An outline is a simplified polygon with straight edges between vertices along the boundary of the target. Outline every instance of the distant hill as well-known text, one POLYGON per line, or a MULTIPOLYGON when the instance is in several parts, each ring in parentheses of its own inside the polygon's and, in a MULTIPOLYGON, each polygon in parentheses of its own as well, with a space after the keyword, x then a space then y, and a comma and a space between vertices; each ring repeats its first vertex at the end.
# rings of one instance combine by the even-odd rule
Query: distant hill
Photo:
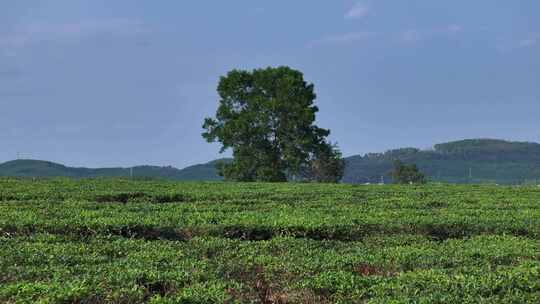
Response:
POLYGON ((399 159, 407 163, 414 163, 434 181, 457 183, 493 183, 508 184, 540 181, 540 143, 514 142, 492 139, 470 139, 434 145, 433 150, 422 150, 414 148, 406 148, 391 150, 384 153, 370 153, 363 156, 359 155, 346 158, 346 171, 343 181, 350 183, 372 183, 379 182, 382 176, 386 181, 390 181, 390 176, 393 160, 399 159))
POLYGON ((106 177, 129 177, 132 171, 134 177, 157 178, 176 180, 209 181, 223 179, 217 175, 216 163, 221 160, 217 160, 204 164, 200 164, 180 169, 169 166, 165 167, 153 166, 139 166, 131 168, 99 168, 95 169, 85 168, 69 167, 52 162, 36 160, 15 160, 0 164, 0 176, 23 177, 60 177, 83 178, 106 177))
MULTIPOLYGON (((343 181, 347 183, 379 183, 383 178, 386 183, 391 182, 390 172, 394 160, 399 159, 407 163, 415 163, 433 181, 456 183, 492 183, 507 184, 540 181, 540 143, 514 142, 492 139, 471 139, 438 144, 430 150, 422 150, 415 148, 404 148, 392 150, 382 153, 371 153, 353 156, 346 158, 346 168, 343 181)), ((68 167, 63 165, 45 161, 29 160, 16 160, 0 164, 0 176, 31 177, 67 177, 80 178, 103 177, 129 177, 131 168, 100 168, 96 169, 68 167)), ((199 164, 182 169, 172 167, 144 166, 133 167, 133 176, 138 177, 160 178, 184 181, 205 181, 222 180, 217 174, 215 166, 218 161, 229 161, 222 159, 203 164, 199 164)))

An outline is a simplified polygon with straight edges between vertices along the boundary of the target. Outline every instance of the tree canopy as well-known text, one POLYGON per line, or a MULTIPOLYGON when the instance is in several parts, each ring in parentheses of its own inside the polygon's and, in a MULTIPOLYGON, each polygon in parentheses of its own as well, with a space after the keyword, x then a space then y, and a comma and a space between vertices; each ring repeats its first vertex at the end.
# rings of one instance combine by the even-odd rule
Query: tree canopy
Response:
POLYGON ((402 184, 422 184, 426 183, 426 179, 425 174, 421 173, 417 166, 413 164, 408 165, 399 160, 394 160, 394 168, 392 172, 392 177, 395 183, 402 184))
POLYGON ((316 175, 312 174, 306 179, 320 181, 339 180, 344 172, 336 172, 336 167, 341 160, 340 152, 325 139, 331 131, 319 127, 314 124, 318 110, 314 103, 316 97, 313 84, 306 83, 301 72, 287 67, 270 68, 249 71, 233 70, 219 80, 218 91, 220 99, 215 118, 206 118, 203 125, 205 131, 202 135, 209 142, 218 142, 222 144, 221 152, 232 148, 233 162, 221 165, 220 173, 228 180, 245 181, 268 181, 272 182, 285 181, 290 177, 304 178, 303 174, 307 172, 311 173, 315 161, 324 159, 337 161, 330 169, 319 166, 320 170, 326 170, 316 175), (323 180, 314 176, 326 176, 323 180), (337 175, 332 178, 327 177, 332 174, 337 175))

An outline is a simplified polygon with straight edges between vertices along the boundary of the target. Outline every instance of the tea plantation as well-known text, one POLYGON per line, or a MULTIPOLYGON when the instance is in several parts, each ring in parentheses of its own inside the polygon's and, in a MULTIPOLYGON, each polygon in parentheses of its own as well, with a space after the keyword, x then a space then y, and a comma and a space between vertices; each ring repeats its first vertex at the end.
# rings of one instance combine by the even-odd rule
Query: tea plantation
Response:
POLYGON ((71 180, 65 179, 31 180, 0 178, 0 303, 540 303, 540 188, 460 185, 380 186, 295 184, 180 183, 163 181, 137 181, 117 179, 71 180))

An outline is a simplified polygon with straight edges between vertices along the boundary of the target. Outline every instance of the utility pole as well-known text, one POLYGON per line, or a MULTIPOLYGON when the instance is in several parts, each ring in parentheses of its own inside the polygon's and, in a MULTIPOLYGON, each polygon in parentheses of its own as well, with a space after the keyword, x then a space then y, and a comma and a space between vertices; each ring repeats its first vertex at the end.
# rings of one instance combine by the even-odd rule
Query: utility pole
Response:
POLYGON ((130 178, 133 179, 133 167, 130 167, 130 178))
POLYGON ((472 183, 472 167, 469 167, 469 182, 472 183))

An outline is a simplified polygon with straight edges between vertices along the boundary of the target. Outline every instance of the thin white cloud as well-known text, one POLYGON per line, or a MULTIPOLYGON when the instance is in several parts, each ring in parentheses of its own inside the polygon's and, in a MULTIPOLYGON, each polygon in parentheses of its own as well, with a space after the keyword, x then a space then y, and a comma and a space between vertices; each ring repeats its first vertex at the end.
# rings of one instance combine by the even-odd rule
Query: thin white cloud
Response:
POLYGON ((530 47, 536 45, 538 41, 538 39, 527 39, 520 41, 519 44, 520 47, 530 47))
POLYGON ((329 35, 324 37, 311 43, 309 46, 312 47, 318 45, 341 44, 348 44, 357 42, 362 41, 366 41, 375 35, 370 32, 350 32, 348 33, 329 35))
POLYGON ((365 31, 350 32, 331 35, 326 36, 309 44, 310 47, 327 44, 350 44, 358 42, 365 42, 376 36, 381 39, 376 39, 380 42, 388 42, 392 41, 404 44, 415 44, 424 41, 436 38, 454 38, 465 30, 459 25, 453 24, 451 25, 428 29, 407 29, 391 33, 377 33, 365 31))
POLYGON ((454 24, 446 27, 439 28, 425 29, 407 29, 400 32, 397 36, 397 41, 404 43, 415 43, 433 38, 442 36, 451 37, 459 34, 463 32, 463 27, 459 25, 454 24))
POLYGON ((499 37, 496 46, 497 50, 501 53, 508 53, 519 50, 531 48, 535 47, 540 46, 540 33, 536 34, 529 34, 528 36, 524 36, 520 39, 516 39, 509 37, 499 37))
POLYGON ((520 48, 526 48, 535 46, 539 44, 540 44, 540 34, 538 34, 519 41, 518 46, 520 48))
POLYGON ((446 29, 446 32, 452 34, 456 34, 462 31, 464 29, 459 25, 455 24, 451 24, 453 25, 449 25, 446 29))
POLYGON ((327 42, 342 42, 340 43, 347 42, 353 42, 358 41, 365 40, 371 37, 373 33, 367 32, 352 32, 343 34, 335 35, 330 35, 324 38, 323 40, 327 42))
POLYGON ((415 43, 420 41, 424 39, 425 37, 423 33, 421 31, 413 29, 409 29, 402 32, 398 35, 398 39, 400 42, 407 43, 415 43))
POLYGON ((368 16, 371 12, 370 8, 366 6, 361 3, 357 3, 344 15, 345 19, 360 19, 368 16))
POLYGON ((15 48, 24 47, 36 42, 45 41, 61 41, 79 38, 89 35, 98 34, 106 34, 125 35, 142 33, 147 29, 139 22, 126 19, 108 19, 106 20, 91 20, 74 23, 61 23, 55 24, 51 23, 31 24, 20 26, 13 31, 0 36, 0 46, 15 48))

